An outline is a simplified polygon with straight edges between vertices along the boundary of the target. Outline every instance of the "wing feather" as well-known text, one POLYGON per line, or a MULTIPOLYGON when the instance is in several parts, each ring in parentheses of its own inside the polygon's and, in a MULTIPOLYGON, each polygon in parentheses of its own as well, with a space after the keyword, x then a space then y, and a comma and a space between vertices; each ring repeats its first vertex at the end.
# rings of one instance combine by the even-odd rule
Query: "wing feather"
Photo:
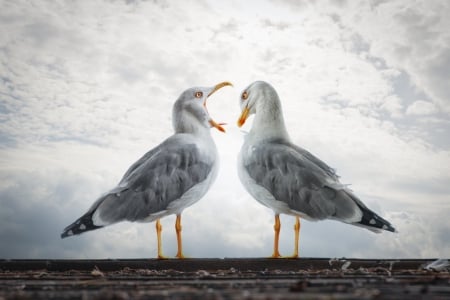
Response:
POLYGON ((193 143, 178 144, 168 141, 151 150, 129 168, 117 187, 106 194, 96 201, 89 211, 95 211, 94 219, 100 219, 101 223, 109 224, 124 220, 133 221, 143 220, 153 214, 166 210, 170 203, 178 199, 195 185, 207 179, 214 163, 211 158, 201 156, 198 147, 193 143))
POLYGON ((245 161, 245 168, 250 176, 258 185, 262 186, 272 194, 276 200, 285 202, 290 209, 303 213, 313 219, 337 218, 348 219, 357 218, 358 211, 357 206, 353 200, 347 196, 344 190, 344 186, 339 183, 338 177, 333 169, 304 149, 289 143, 277 141, 273 141, 253 146, 251 154, 245 161))

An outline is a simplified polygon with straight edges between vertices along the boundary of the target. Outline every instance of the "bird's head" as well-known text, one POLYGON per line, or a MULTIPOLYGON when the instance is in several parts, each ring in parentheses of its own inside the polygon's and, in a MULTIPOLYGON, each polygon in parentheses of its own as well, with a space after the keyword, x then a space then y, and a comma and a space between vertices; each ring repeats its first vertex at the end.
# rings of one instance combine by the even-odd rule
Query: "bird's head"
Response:
POLYGON ((173 106, 173 125, 176 132, 193 132, 203 128, 209 128, 214 127, 220 131, 225 132, 225 130, 221 125, 225 124, 215 122, 209 114, 206 105, 207 98, 224 86, 232 86, 232 84, 228 82, 223 82, 211 87, 195 87, 185 90, 180 96, 173 106))
POLYGON ((241 114, 239 118, 237 123, 239 127, 243 126, 245 122, 249 116, 256 113, 258 105, 265 106, 270 105, 270 101, 279 101, 278 95, 273 87, 269 83, 262 81, 255 81, 242 91, 240 98, 240 102, 241 114))

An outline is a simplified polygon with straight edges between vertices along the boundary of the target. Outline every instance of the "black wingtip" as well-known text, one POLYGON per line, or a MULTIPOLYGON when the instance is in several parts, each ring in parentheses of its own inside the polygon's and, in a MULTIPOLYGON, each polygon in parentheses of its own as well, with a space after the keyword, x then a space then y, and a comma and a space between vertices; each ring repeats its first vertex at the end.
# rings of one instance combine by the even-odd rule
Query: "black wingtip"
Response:
POLYGON ((63 232, 60 236, 62 240, 63 239, 66 238, 74 234, 68 234, 67 232, 63 232))
POLYGON ((72 231, 74 230, 68 229, 66 228, 61 234, 60 236, 62 240, 63 239, 77 234, 80 234, 81 232, 80 233, 76 233, 76 234, 72 231))
POLYGON ((370 229, 371 228, 388 231, 393 232, 397 232, 390 222, 381 217, 375 213, 364 207, 363 212, 363 216, 360 222, 358 223, 370 229))
POLYGON ((380 216, 365 206, 350 190, 346 190, 347 195, 351 197, 362 212, 362 216, 360 221, 352 224, 363 227, 374 232, 379 233, 383 231, 387 231, 391 232, 396 233, 397 231, 391 223, 380 216))
POLYGON ((94 224, 92 220, 92 214, 85 214, 70 225, 66 227, 63 231, 61 235, 61 239, 63 239, 74 235, 78 235, 83 233, 87 231, 95 230, 104 227, 95 225, 94 224))
POLYGON ((395 233, 399 232, 390 224, 390 223, 386 221, 386 223, 382 226, 381 230, 382 228, 383 230, 395 233))

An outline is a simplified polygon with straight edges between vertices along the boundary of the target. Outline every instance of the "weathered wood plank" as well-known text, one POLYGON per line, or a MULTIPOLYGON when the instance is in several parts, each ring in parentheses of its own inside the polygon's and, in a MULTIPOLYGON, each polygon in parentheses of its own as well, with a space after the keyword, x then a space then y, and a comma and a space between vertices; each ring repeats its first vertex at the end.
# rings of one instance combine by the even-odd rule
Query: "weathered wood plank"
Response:
POLYGON ((435 259, 394 259, 390 260, 382 259, 347 259, 311 258, 287 259, 249 258, 237 258, 211 259, 195 258, 193 259, 167 259, 163 260, 157 259, 108 259, 86 260, 0 260, 0 270, 13 270, 17 271, 26 270, 37 270, 44 269, 52 271, 83 270, 89 270, 95 267, 105 271, 113 271, 122 269, 127 267, 134 269, 171 270, 176 270, 189 272, 199 270, 216 270, 220 269, 224 270, 232 268, 243 270, 261 271, 268 270, 277 270, 292 271, 310 269, 310 270, 327 269, 339 269, 345 267, 354 269, 380 267, 387 268, 391 270, 402 269, 418 269, 423 265, 435 259))
POLYGON ((225 259, 214 259, 158 260, 154 259, 80 260, 0 260, 0 299, 139 299, 316 299, 450 299, 450 275, 448 269, 439 271, 422 269, 423 265, 435 259, 404 259, 398 260, 309 258, 291 259, 241 258, 227 258, 225 259))

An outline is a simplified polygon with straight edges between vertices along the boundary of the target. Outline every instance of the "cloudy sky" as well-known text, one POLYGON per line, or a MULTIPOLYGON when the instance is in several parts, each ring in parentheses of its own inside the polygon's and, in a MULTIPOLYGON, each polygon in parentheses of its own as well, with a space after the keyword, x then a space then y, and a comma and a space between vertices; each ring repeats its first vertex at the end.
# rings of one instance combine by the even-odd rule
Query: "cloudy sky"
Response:
MULTIPOLYGON (((223 88, 208 101, 209 112, 217 122, 228 122, 227 133, 212 132, 221 156, 220 173, 210 192, 199 202, 183 212, 183 222, 185 254, 192 257, 257 257, 271 255, 273 238, 273 213, 253 200, 241 186, 236 173, 236 157, 243 139, 243 132, 235 125, 239 114, 238 100, 241 90, 255 80, 266 80, 276 88, 281 98, 288 130, 294 142, 312 152, 337 170, 343 183, 348 183, 368 206, 392 222, 400 233, 375 234, 363 229, 333 221, 301 222, 300 255, 306 257, 358 257, 362 258, 449 257, 450 245, 450 3, 446 1, 251 1, 98 1, 0 1, 0 192, 0 258, 139 258, 156 256, 156 235, 153 223, 122 223, 76 237, 61 240, 59 236, 63 228, 85 212, 96 198, 117 183, 129 165, 172 133, 171 106, 184 89, 194 86, 211 86, 226 80, 234 83, 234 88, 223 88)), ((293 217, 282 216, 281 253, 287 255, 293 251, 293 217)), ((172 256, 177 252, 173 226, 175 217, 163 218, 163 242, 166 255, 172 256)), ((242 130, 250 129, 251 118, 242 130)))

